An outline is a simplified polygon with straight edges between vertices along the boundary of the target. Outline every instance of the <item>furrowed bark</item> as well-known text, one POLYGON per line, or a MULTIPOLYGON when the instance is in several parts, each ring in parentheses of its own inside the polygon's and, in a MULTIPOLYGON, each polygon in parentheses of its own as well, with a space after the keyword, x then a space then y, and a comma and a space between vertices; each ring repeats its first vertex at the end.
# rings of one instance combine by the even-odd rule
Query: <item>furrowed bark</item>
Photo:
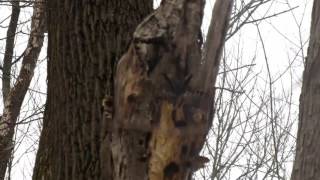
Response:
POLYGON ((42 132, 33 176, 34 180, 94 180, 114 180, 113 162, 110 145, 112 140, 110 125, 113 117, 113 91, 114 67, 116 62, 127 49, 135 28, 152 10, 152 0, 99 0, 95 1, 79 0, 48 0, 47 4, 48 12, 48 92, 42 132))
POLYGON ((43 0, 36 0, 40 3, 35 3, 34 7, 34 11, 31 22, 31 31, 27 46, 22 62, 21 69, 18 76, 17 80, 5 99, 4 106, 3 114, 1 118, 0 125, 0 179, 4 179, 5 174, 9 159, 10 159, 13 147, 12 139, 13 139, 15 125, 20 111, 23 100, 30 84, 39 55, 43 44, 44 36, 44 11, 43 0))
POLYGON ((225 36, 232 3, 232 0, 218 0, 214 11, 214 15, 209 33, 210 40, 206 46, 207 51, 205 64, 201 65, 201 37, 199 37, 203 11, 204 1, 180 0, 164 0, 158 9, 144 20, 136 29, 132 43, 128 51, 121 59, 118 64, 115 82, 115 117, 113 127, 117 133, 113 141, 113 155, 118 158, 115 162, 117 180, 136 179, 165 180, 180 180, 191 179, 192 173, 203 166, 208 159, 199 155, 212 122, 214 97, 213 88, 217 71, 220 56, 225 36), (208 79, 203 83, 199 83, 199 76, 208 79), (131 139, 130 143, 120 143, 124 139, 131 139))
POLYGON ((319 139, 320 133, 320 126, 319 122, 320 116, 320 46, 319 42, 320 40, 320 1, 314 1, 313 7, 310 38, 308 53, 306 60, 305 68, 303 76, 303 83, 300 98, 299 120, 298 131, 297 145, 295 160, 292 173, 291 180, 314 180, 319 179, 320 175, 320 143, 319 139))

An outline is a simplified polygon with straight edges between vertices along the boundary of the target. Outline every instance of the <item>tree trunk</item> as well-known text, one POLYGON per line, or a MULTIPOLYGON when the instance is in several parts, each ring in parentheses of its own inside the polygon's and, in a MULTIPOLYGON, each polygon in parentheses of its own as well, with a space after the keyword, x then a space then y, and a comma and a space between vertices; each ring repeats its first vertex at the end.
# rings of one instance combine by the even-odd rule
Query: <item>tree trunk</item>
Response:
POLYGON ((201 50, 202 43, 200 30, 204 4, 204 0, 163 0, 158 9, 142 21, 143 17, 150 12, 153 2, 149 0, 140 1, 132 0, 123 4, 118 0, 90 2, 75 0, 48 1, 48 31, 49 35, 48 58, 48 94, 43 129, 33 179, 37 180, 76 179, 147 180, 183 180, 190 179, 194 171, 203 166, 208 159, 199 155, 212 121, 215 78, 209 77, 216 77, 232 4, 233 0, 218 0, 216 5, 210 33, 215 40, 206 45, 206 53, 203 64, 209 67, 203 68, 201 64, 202 55, 201 50), (116 75, 113 70, 116 61, 124 51, 133 33, 133 38, 127 52, 118 63, 116 75), (205 83, 200 82, 199 78, 206 78, 205 83))
POLYGON ((318 138, 320 137, 320 75, 320 43, 319 45, 320 37, 320 1, 315 0, 313 6, 312 20, 309 46, 307 59, 303 76, 303 84, 300 99, 299 125, 298 130, 297 147, 296 154, 291 180, 315 180, 319 179, 320 175, 320 142, 318 138))
MULTIPOLYGON (((12 88, 10 88, 10 79, 12 55, 13 48, 13 42, 9 39, 9 44, 6 44, 6 57, 5 61, 7 61, 3 68, 7 68, 6 69, 3 74, 8 73, 6 77, 4 74, 3 81, 4 85, 3 89, 4 101, 4 108, 0 123, 0 179, 4 179, 9 160, 11 158, 11 154, 14 147, 13 139, 15 126, 19 115, 24 98, 28 89, 33 76, 36 65, 43 43, 44 39, 45 23, 45 12, 43 4, 43 0, 36 0, 35 2, 33 15, 31 21, 31 30, 27 46, 27 48, 25 49, 21 67, 17 80, 12 88), (7 51, 8 45, 12 49, 7 51)), ((13 30, 7 35, 14 36, 16 30, 13 30)), ((17 0, 16 2, 13 2, 14 6, 20 6, 17 0)), ((13 15, 12 18, 17 18, 18 14, 13 15)), ((15 22, 16 24, 18 19, 14 19, 15 22)), ((17 8, 19 7, 12 7, 17 8)))
MULTIPOLYGON (((15 37, 20 11, 20 6, 18 1, 16 2, 12 2, 12 10, 11 17, 7 32, 7 35, 5 51, 3 62, 2 72, 2 91, 3 103, 4 105, 9 94, 11 87, 11 74, 12 60, 14 49, 14 43, 15 37)), ((10 156, 11 156, 12 144, 10 143, 9 148, 7 148, 8 144, 10 140, 6 141, 5 141, 0 153, 0 180, 4 180, 10 156)), ((2 116, 0 116, 1 123, 3 123, 2 118, 2 116)))
POLYGON ((136 179, 149 180, 182 180, 191 179, 193 172, 202 167, 208 159, 199 155, 211 125, 213 114, 214 86, 220 60, 221 51, 223 46, 233 0, 217 0, 215 7, 208 37, 213 38, 207 41, 203 62, 201 66, 202 55, 201 50, 202 43, 200 35, 204 1, 172 0, 166 0, 161 3, 160 7, 139 25, 134 34, 134 38, 129 50, 121 59, 118 64, 115 85, 115 117, 113 126, 116 130, 112 142, 116 180, 132 180, 136 179))
POLYGON ((2 84, 3 104, 5 104, 5 101, 10 91, 11 85, 11 73, 12 61, 14 50, 14 43, 16 35, 16 31, 18 23, 18 21, 20 13, 20 5, 19 1, 14 1, 16 2, 12 2, 12 10, 10 22, 8 27, 7 34, 6 44, 2 70, 3 71, 2 84))
POLYGON ((70 0, 49 0, 47 4, 48 12, 48 84, 48 93, 42 133, 34 171, 33 180, 56 180, 101 179, 112 180, 114 175, 110 144, 110 127, 113 110, 113 84, 115 64, 128 47, 134 29, 152 9, 152 0, 130 0, 124 1, 116 0, 98 1, 70 0))

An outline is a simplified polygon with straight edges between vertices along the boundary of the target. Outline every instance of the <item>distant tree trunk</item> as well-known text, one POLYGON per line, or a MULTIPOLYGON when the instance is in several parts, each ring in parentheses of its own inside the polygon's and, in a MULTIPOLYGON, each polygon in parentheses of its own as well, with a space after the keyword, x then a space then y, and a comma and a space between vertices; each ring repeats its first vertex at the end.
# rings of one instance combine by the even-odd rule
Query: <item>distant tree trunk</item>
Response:
POLYGON ((75 0, 48 1, 49 44, 48 49, 48 94, 42 134, 33 177, 34 180, 81 179, 140 180, 183 180, 190 179, 194 171, 203 166, 208 159, 199 155, 212 121, 215 77, 217 76, 221 52, 225 37, 233 0, 218 0, 215 7, 208 37, 214 38, 206 43, 204 57, 202 59, 202 47, 201 28, 204 0, 163 0, 158 9, 142 21, 143 17, 151 11, 152 1, 148 0, 141 1, 131 0, 125 2, 117 0, 90 2, 75 0), (124 51, 133 34, 133 37, 128 50, 118 63, 115 75, 114 68, 116 61, 124 51))
POLYGON ((14 1, 16 2, 12 2, 12 11, 9 26, 8 25, 6 44, 2 70, 3 72, 2 82, 2 86, 3 104, 5 104, 5 100, 6 100, 10 90, 11 86, 11 73, 12 61, 14 50, 14 44, 16 35, 16 31, 18 23, 20 12, 20 5, 19 1, 14 1))
POLYGON ((11 154, 14 147, 13 139, 15 126, 19 115, 24 98, 31 82, 39 55, 44 42, 45 20, 45 13, 43 4, 43 0, 36 0, 34 3, 34 10, 31 22, 31 30, 27 46, 23 54, 21 68, 16 81, 13 87, 10 87, 11 81, 11 69, 14 46, 14 41, 20 9, 19 5, 19 1, 12 2, 13 10, 7 36, 6 47, 3 70, 3 88, 4 108, 0 123, 0 179, 4 179, 9 160, 11 158, 11 154))
POLYGON ((320 140, 319 142, 320 134, 320 42, 320 1, 315 0, 313 6, 310 40, 303 78, 303 82, 300 99, 300 109, 298 133, 296 154, 291 180, 318 180, 320 176, 320 140))
POLYGON ((42 180, 60 180, 64 179, 71 180, 78 180, 103 179, 110 180, 114 179, 110 147, 110 129, 113 107, 113 84, 115 63, 127 49, 135 28, 152 10, 152 0, 111 0, 95 1, 71 0, 49 0, 47 4, 48 12, 48 93, 42 133, 34 171, 33 179, 42 180))
MULTIPOLYGON (((8 25, 6 44, 4 57, 3 61, 2 72, 2 91, 3 103, 4 105, 9 94, 11 87, 11 73, 12 61, 14 50, 14 45, 16 30, 17 28, 20 11, 20 6, 18 1, 16 2, 12 2, 12 11, 9 26, 8 25)), ((4 142, 4 147, 3 145, 0 154, 0 179, 3 180, 5 177, 5 175, 7 167, 11 153, 13 147, 12 147, 11 143, 9 145, 9 147, 7 147, 9 142, 10 142, 9 137, 8 142, 4 142)), ((2 116, 0 116, 0 123, 4 123, 2 121, 2 116)))

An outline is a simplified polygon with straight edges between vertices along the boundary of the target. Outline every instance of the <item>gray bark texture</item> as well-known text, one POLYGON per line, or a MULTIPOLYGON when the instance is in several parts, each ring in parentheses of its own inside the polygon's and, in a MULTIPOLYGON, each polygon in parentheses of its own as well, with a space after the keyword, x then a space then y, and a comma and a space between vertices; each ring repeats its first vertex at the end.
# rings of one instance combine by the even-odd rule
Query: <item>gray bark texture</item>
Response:
POLYGON ((307 59, 306 57, 305 69, 303 76, 303 82, 300 99, 300 106, 297 144, 296 155, 291 180, 318 180, 320 177, 320 140, 319 142, 320 134, 320 42, 320 1, 315 0, 313 6, 310 40, 307 59))

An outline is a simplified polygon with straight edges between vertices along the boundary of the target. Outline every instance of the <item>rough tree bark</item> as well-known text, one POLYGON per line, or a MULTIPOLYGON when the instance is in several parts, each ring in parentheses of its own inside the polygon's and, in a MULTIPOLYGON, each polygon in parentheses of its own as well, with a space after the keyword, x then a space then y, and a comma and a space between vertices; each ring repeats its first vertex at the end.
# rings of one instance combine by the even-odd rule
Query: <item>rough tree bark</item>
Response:
POLYGON ((40 180, 78 180, 103 179, 110 180, 114 179, 110 147, 110 126, 113 108, 113 84, 115 63, 127 49, 135 28, 152 10, 152 1, 148 0, 103 0, 97 1, 77 0, 49 0, 47 4, 48 12, 48 87, 46 107, 41 138, 34 171, 33 179, 40 180))
POLYGON ((142 18, 151 10, 152 4, 151 0, 139 1, 134 0, 124 3, 116 0, 89 2, 82 0, 57 0, 48 2, 48 30, 49 36, 48 59, 48 96, 43 129, 33 179, 37 180, 76 179, 151 180, 181 180, 190 179, 193 172, 204 165, 208 158, 198 156, 211 124, 213 113, 214 85, 233 0, 218 0, 214 9, 213 18, 209 33, 214 40, 208 42, 205 46, 205 54, 202 58, 200 29, 204 4, 204 0, 163 0, 160 7, 142 22, 142 18), (114 64, 125 47, 123 42, 128 42, 135 27, 132 40, 127 52, 118 63, 116 77, 113 71, 114 64))
POLYGON ((147 17, 136 29, 132 43, 128 51, 121 59, 118 65, 115 83, 115 115, 113 127, 116 133, 112 143, 116 180, 142 179, 157 180, 180 180, 191 179, 192 173, 203 166, 208 159, 199 155, 212 122, 213 114, 214 87, 219 65, 221 52, 224 42, 233 0, 218 0, 213 11, 213 16, 203 57, 200 49, 202 45, 200 34, 204 1, 176 0, 164 0, 156 11, 147 17))
POLYGON ((296 156, 293 168, 291 180, 317 180, 320 176, 320 143, 319 139, 320 135, 320 69, 320 7, 320 1, 315 0, 313 6, 310 40, 307 59, 306 57, 305 69, 303 76, 303 82, 300 99, 300 106, 298 132, 296 156))
POLYGON ((19 1, 12 2, 13 7, 11 20, 8 31, 7 41, 3 69, 3 88, 4 108, 0 123, 0 179, 4 179, 5 177, 6 170, 14 145, 12 141, 14 134, 14 129, 20 112, 21 106, 32 79, 37 60, 43 44, 44 36, 45 23, 44 19, 45 13, 43 4, 43 0, 36 0, 34 4, 34 12, 31 21, 31 31, 27 46, 24 52, 20 71, 16 81, 13 87, 10 87, 11 79, 11 67, 13 54, 14 40, 20 10, 19 1))

